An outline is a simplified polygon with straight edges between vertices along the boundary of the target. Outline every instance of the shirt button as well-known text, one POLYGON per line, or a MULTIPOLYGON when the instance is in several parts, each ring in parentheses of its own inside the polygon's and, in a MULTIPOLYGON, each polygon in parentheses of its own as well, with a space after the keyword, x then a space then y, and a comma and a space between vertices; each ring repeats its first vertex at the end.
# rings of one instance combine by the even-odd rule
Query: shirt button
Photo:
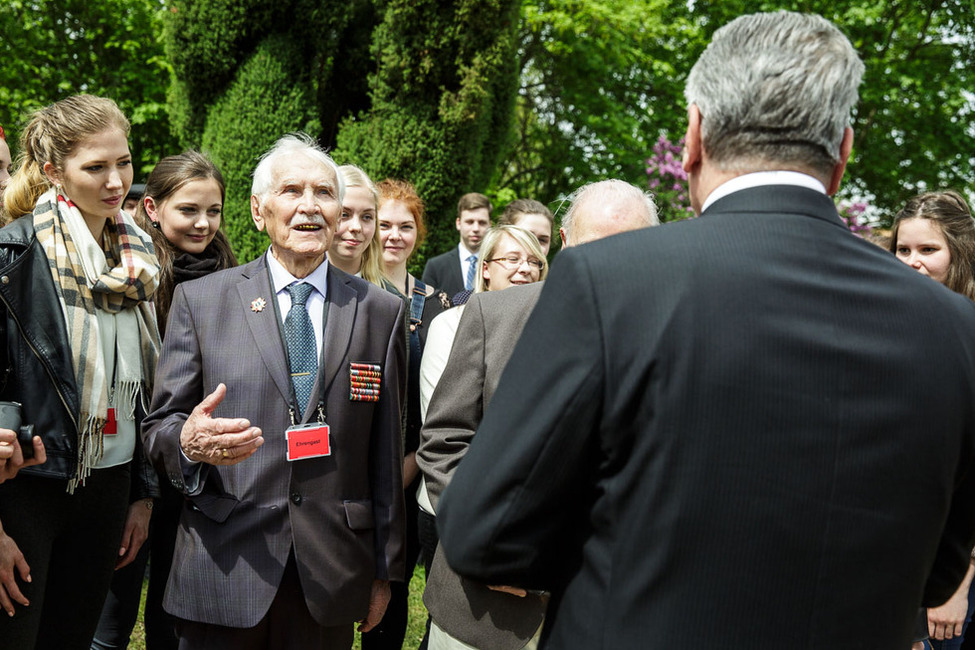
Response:
POLYGON ((302 501, 302 497, 301 495, 297 493, 293 493, 291 496, 291 501, 296 505, 300 505, 302 501))

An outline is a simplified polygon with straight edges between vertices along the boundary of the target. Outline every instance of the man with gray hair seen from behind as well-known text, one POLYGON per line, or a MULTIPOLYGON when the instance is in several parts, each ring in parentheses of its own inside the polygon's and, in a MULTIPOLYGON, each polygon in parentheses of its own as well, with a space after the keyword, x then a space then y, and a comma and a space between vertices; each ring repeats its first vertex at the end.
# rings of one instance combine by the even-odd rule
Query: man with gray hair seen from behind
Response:
MULTIPOLYGON (((428 505, 432 510, 468 448, 523 328, 539 296, 543 282, 473 295, 465 308, 446 367, 431 397, 416 459, 424 475, 428 505)), ((537 593, 529 594, 521 589, 490 587, 462 580, 446 565, 441 551, 434 556, 423 599, 432 617, 429 650, 462 650, 472 647, 482 650, 514 650, 537 647, 537 632, 545 611, 546 600, 537 593)), ((659 224, 653 198, 633 185, 616 179, 587 184, 575 192, 560 231, 564 246, 572 246, 659 224)))
POLYGON ((405 380, 405 303, 376 286, 331 267, 326 257, 341 210, 344 187, 339 169, 311 137, 300 134, 282 137, 261 159, 254 174, 251 201, 252 220, 271 240, 267 252, 248 264, 178 285, 173 298, 151 408, 142 428, 148 454, 185 498, 164 608, 176 618, 181 650, 319 650, 351 647, 357 619, 363 632, 380 622, 389 599, 389 580, 403 580, 405 531, 400 416, 405 380))
POLYGON ((438 519, 445 558, 460 575, 481 582, 552 591, 541 645, 563 649, 679 647, 718 649, 909 648, 918 607, 947 601, 966 573, 975 532, 975 314, 969 300, 920 275, 884 251, 848 232, 829 197, 839 188, 854 137, 848 123, 864 67, 848 39, 821 16, 779 12, 743 16, 718 30, 687 78, 688 123, 684 160, 694 209, 700 217, 567 250, 558 257, 465 458, 439 502, 438 519))

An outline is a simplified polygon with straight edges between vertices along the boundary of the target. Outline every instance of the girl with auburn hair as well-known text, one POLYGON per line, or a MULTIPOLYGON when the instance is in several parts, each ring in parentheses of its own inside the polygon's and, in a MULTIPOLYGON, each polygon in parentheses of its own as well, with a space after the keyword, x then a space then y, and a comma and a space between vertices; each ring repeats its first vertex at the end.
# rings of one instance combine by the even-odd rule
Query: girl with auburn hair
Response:
POLYGON ((411 184, 401 180, 385 179, 378 184, 379 204, 378 217, 384 274, 391 284, 390 290, 403 298, 409 307, 410 321, 408 338, 409 356, 403 478, 407 513, 407 573, 405 583, 391 583, 392 594, 385 617, 378 627, 362 636, 363 650, 398 650, 402 645, 407 624, 409 583, 420 552, 420 535, 417 528, 417 490, 419 483, 419 472, 415 459, 421 423, 419 400, 419 369, 430 321, 450 305, 449 298, 408 273, 408 262, 425 237, 424 204, 411 184))
POLYGON ((389 283, 383 274, 382 250, 377 223, 379 195, 375 185, 364 171, 353 165, 343 165, 339 167, 345 185, 345 193, 340 216, 328 255, 329 263, 350 275, 357 275, 375 285, 389 289, 389 283))
POLYGON ((44 459, 25 462, 21 473, 0 485, 0 596, 0 604, 9 616, 0 616, 0 638, 5 646, 20 648, 88 648, 115 569, 131 563, 146 537, 153 499, 159 493, 154 471, 143 459, 139 426, 149 399, 160 340, 150 302, 158 281, 159 269, 150 237, 120 208, 134 176, 128 142, 129 122, 111 99, 80 94, 35 111, 22 134, 19 169, 6 190, 5 205, 14 221, 0 231, 0 334, 6 339, 0 350, 7 377, 0 389, 0 399, 21 403, 22 421, 37 433, 33 450, 44 459))
MULTIPOLYGON (((901 261, 952 290, 975 301, 975 224, 968 205, 959 192, 949 191, 924 193, 911 199, 895 217, 889 248, 901 261)), ((913 647, 944 650, 961 648, 975 605, 975 550, 973 559, 961 585, 947 602, 936 608, 929 608, 919 627, 926 628, 930 638, 913 647)))
MULTIPOLYGON (((221 172, 207 156, 197 151, 190 150, 160 160, 146 180, 145 189, 136 209, 136 221, 150 233, 161 268, 159 283, 153 299, 160 331, 163 336, 174 291, 180 283, 236 266, 237 262, 227 238, 221 227, 225 185, 221 172)), ((161 496, 155 509, 150 538, 135 562, 115 574, 110 592, 105 604, 92 647, 99 649, 126 648, 138 616, 144 573, 150 555, 148 589, 144 612, 147 648, 177 648, 174 618, 163 610, 162 601, 172 562, 178 526, 184 498, 163 479, 160 483, 161 496)))

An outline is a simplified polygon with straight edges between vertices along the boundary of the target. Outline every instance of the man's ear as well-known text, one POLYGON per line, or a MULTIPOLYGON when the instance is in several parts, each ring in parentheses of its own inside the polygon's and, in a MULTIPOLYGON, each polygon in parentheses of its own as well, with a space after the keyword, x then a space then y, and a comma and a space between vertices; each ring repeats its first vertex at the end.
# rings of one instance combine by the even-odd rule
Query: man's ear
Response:
POLYGON ((252 195, 250 198, 250 203, 252 218, 258 231, 263 231, 265 227, 265 220, 260 214, 259 210, 260 206, 260 201, 256 195, 252 195))
POLYGON ((455 226, 458 231, 460 231, 461 227, 461 220, 458 216, 455 221, 455 226))
POLYGON ((61 185, 61 174, 50 161, 44 163, 42 170, 50 182, 54 185, 61 185))
POLYGON ((564 230, 565 229, 560 227, 559 231, 559 235, 561 240, 561 248, 566 248, 568 245, 566 239, 566 235, 564 230))
POLYGON ((854 135, 853 131, 851 127, 846 127, 840 147, 840 161, 835 165, 827 188, 827 192, 829 196, 833 196, 838 190, 848 161, 852 151, 854 135))
POLYGON ((703 150, 701 134, 701 117, 699 108, 695 104, 691 104, 688 110, 688 125, 684 140, 684 148, 682 158, 682 166, 685 172, 690 172, 696 165, 700 164, 703 150))

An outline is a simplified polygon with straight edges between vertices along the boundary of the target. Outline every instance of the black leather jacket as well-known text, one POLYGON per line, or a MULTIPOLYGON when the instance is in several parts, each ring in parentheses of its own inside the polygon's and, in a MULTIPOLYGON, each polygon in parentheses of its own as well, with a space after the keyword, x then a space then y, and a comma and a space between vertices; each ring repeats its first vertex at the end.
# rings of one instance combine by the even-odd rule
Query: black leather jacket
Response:
MULTIPOLYGON (((24 424, 33 424, 35 433, 43 439, 48 458, 47 463, 21 470, 26 473, 58 479, 71 479, 77 474, 77 456, 79 400, 64 317, 45 254, 35 235, 32 215, 26 215, 0 230, 0 341, 6 341, 0 348, 0 399, 22 403, 22 420, 24 424)), ((130 501, 159 495, 158 482, 155 473, 143 454, 141 437, 137 435, 136 449, 131 467, 132 483, 130 501)), ((144 415, 137 411, 137 431, 144 415)))

